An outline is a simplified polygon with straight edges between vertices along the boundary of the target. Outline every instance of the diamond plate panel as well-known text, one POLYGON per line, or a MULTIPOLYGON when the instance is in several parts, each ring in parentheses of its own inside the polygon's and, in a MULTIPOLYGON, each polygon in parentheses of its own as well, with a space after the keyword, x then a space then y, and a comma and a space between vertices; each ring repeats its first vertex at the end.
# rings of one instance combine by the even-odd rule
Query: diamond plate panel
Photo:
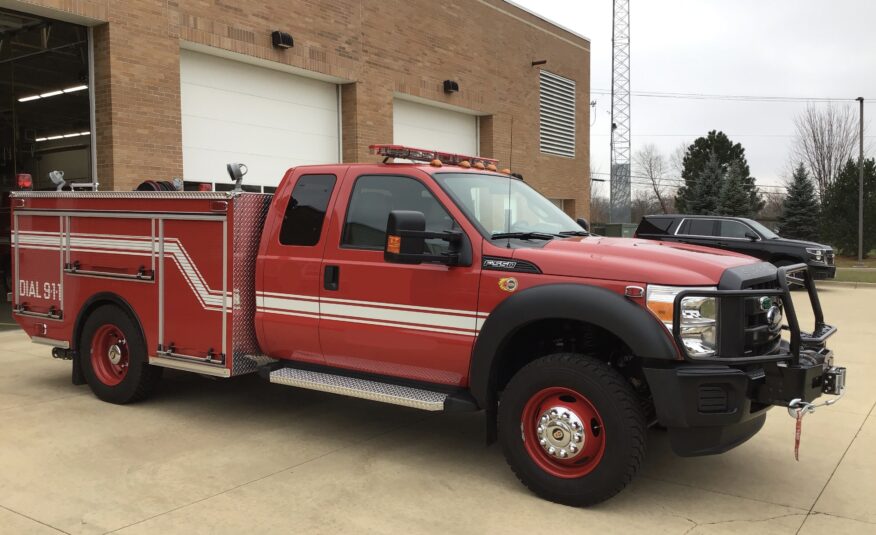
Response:
POLYGON ((270 382, 280 384, 354 397, 431 411, 442 411, 448 394, 414 388, 310 371, 290 368, 281 368, 270 373, 270 382))
POLYGON ((232 312, 230 329, 232 329, 232 375, 238 375, 254 372, 262 365, 272 361, 269 357, 261 355, 255 331, 255 315, 256 311, 255 284, 256 263, 263 227, 272 196, 263 194, 243 192, 236 195, 233 200, 232 223, 233 227, 232 262, 232 312))

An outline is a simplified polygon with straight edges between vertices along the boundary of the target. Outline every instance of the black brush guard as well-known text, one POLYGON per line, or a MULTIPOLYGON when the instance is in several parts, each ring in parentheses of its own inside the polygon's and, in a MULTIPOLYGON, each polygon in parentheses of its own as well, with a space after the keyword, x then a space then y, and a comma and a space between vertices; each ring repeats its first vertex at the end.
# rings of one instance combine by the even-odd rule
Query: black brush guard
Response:
POLYGON ((710 290, 691 289, 682 291, 676 296, 673 307, 673 338, 688 362, 730 366, 752 370, 750 398, 762 404, 787 406, 793 400, 812 401, 824 393, 840 395, 845 385, 845 368, 833 367, 833 354, 826 346, 826 340, 836 332, 836 328, 824 322, 823 313, 814 281, 805 264, 777 268, 778 289, 710 290), (746 320, 744 313, 746 298, 767 297, 781 297, 791 342, 781 341, 776 349, 765 354, 744 355, 746 320), (681 337, 681 302, 686 297, 715 297, 718 309, 716 356, 698 357, 689 355, 681 337), (794 277, 794 283, 805 286, 816 322, 811 332, 801 331, 788 281, 789 276, 794 277))

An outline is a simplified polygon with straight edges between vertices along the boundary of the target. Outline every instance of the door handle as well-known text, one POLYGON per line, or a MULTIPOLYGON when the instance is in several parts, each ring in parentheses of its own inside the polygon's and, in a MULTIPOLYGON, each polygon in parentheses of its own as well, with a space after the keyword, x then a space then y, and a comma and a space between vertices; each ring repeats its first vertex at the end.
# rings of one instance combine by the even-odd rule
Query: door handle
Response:
POLYGON ((326 265, 324 269, 324 287, 326 290, 337 291, 339 288, 339 266, 333 265, 326 265))

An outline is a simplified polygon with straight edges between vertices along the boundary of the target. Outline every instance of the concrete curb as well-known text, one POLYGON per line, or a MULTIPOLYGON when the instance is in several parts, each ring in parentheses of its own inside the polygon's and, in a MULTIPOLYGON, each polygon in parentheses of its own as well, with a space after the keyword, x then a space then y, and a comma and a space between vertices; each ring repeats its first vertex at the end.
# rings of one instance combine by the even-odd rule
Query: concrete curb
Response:
POLYGON ((817 286, 825 285, 828 286, 845 287, 854 288, 858 288, 859 286, 863 289, 876 289, 876 283, 857 282, 851 281, 827 281, 823 280, 821 281, 817 281, 817 286))

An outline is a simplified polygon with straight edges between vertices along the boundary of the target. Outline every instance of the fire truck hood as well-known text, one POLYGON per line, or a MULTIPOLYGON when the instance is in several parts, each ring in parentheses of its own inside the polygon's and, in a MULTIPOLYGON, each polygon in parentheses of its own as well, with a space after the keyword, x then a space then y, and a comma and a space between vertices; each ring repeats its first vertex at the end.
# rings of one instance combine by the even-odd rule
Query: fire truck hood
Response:
POLYGON ((513 257, 535 263, 544 273, 552 275, 682 286, 715 286, 727 268, 760 262, 752 257, 707 247, 649 240, 589 236, 585 237, 553 240, 545 244, 543 248, 528 248, 518 249, 513 257))

